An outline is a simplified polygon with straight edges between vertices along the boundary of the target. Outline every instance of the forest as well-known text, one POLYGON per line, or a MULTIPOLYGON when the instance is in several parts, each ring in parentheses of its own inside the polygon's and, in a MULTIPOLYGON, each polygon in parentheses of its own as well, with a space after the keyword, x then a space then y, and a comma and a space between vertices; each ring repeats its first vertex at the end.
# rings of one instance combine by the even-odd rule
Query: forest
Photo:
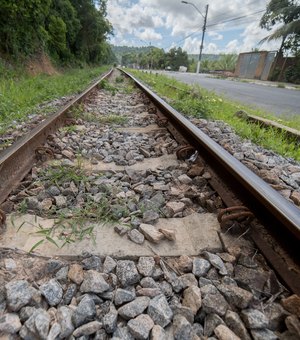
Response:
POLYGON ((112 33, 112 27, 106 17, 106 0, 22 0, 14 1, 0 0, 0 55, 5 59, 16 61, 40 53, 45 53, 61 65, 65 64, 85 62, 88 63, 108 63, 114 61, 114 56, 107 41, 108 36, 112 33))

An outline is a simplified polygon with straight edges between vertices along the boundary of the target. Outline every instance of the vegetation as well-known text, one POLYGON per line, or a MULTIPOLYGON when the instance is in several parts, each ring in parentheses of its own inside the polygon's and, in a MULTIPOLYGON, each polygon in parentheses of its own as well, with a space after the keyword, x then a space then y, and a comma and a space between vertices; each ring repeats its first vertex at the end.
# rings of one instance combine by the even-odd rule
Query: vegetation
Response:
POLYGON ((234 114, 238 111, 243 110, 249 113, 274 120, 286 125, 300 130, 300 120, 298 116, 293 119, 277 119, 268 114, 234 102, 230 101, 197 86, 191 86, 182 83, 172 78, 160 75, 155 75, 136 71, 132 71, 135 75, 148 84, 161 96, 168 99, 171 105, 186 115, 198 118, 204 118, 216 120, 221 120, 227 123, 243 138, 251 140, 256 143, 274 151, 286 157, 292 157, 300 162, 300 150, 297 142, 292 142, 286 137, 284 133, 272 128, 265 129, 240 119, 234 114), (184 97, 182 94, 183 90, 185 93, 184 97), (182 102, 182 97, 185 100, 182 102))
POLYGON ((106 0, 92 1, 94 0, 26 0, 14 1, 0 0, 0 55, 4 56, 9 59, 14 58, 17 60, 40 53, 45 53, 50 55, 54 59, 61 63, 79 62, 96 63, 105 63, 110 62, 113 56, 111 49, 106 40, 108 35, 112 33, 112 29, 111 25, 106 18, 106 0))
MULTIPOLYGON (((284 51, 291 53, 295 56, 295 63, 286 70, 285 75, 285 80, 296 83, 300 83, 300 8, 299 1, 295 0, 271 0, 268 4, 265 12, 260 21, 260 26, 269 30, 281 24, 275 31, 263 39, 261 42, 279 39, 281 39, 281 45, 276 58, 282 57, 284 51)), ((273 78, 278 79, 282 78, 282 71, 277 69, 274 70, 273 78)))
POLYGON ((105 71, 108 67, 99 67, 95 68, 75 69, 66 72, 62 76, 61 74, 50 76, 42 74, 38 76, 32 77, 24 74, 17 78, 17 75, 11 79, 0 78, 0 110, 1 114, 0 119, 0 134, 6 131, 7 127, 14 122, 26 120, 27 116, 32 113, 37 113, 41 111, 44 113, 47 109, 41 109, 38 105, 46 101, 50 101, 50 100, 82 91, 90 81, 98 76, 105 71))

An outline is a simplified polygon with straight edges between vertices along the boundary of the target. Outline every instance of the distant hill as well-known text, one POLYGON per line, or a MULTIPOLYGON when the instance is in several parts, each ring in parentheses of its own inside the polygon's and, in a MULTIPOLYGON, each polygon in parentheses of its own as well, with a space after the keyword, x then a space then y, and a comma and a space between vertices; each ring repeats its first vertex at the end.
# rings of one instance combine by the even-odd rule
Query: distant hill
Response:
POLYGON ((146 53, 150 51, 151 50, 151 46, 134 47, 132 46, 116 46, 112 45, 111 47, 113 52, 117 58, 119 62, 121 62, 122 56, 126 54, 132 53, 137 54, 142 53, 146 53))
MULTIPOLYGON (((219 59, 220 57, 220 55, 216 54, 202 54, 202 60, 210 60, 214 61, 219 59)), ((188 54, 188 57, 190 61, 198 61, 199 57, 199 54, 188 54)))

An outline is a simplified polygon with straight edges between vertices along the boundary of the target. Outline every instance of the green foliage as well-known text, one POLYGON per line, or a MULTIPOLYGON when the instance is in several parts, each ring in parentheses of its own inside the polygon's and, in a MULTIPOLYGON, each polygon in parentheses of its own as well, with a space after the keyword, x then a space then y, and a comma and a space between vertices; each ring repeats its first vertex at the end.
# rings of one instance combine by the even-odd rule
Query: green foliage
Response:
POLYGON ((300 42, 299 44, 300 36, 300 6, 298 0, 270 0, 267 6, 266 11, 262 17, 260 22, 260 26, 269 30, 271 30, 275 25, 282 24, 281 26, 277 28, 274 32, 262 40, 261 42, 273 40, 277 39, 281 39, 282 43, 279 51, 282 52, 282 50, 289 50, 296 54, 299 52, 300 42))
POLYGON ((297 83, 295 84, 300 84, 300 56, 297 60, 297 61, 296 65, 292 66, 288 67, 285 73, 285 78, 288 82, 297 83))
POLYGON ((221 54, 220 57, 216 63, 216 68, 221 70, 234 72, 236 64, 238 57, 236 54, 221 54))
POLYGON ((71 62, 75 60, 79 60, 90 63, 103 63, 114 62, 115 58, 110 47, 106 41, 108 35, 112 33, 112 27, 106 18, 106 0, 100 0, 96 2, 91 0, 24 0, 14 1, 0 0, 0 53, 1 53, 17 60, 21 56, 27 56, 43 52, 47 52, 58 61, 63 62, 71 62))

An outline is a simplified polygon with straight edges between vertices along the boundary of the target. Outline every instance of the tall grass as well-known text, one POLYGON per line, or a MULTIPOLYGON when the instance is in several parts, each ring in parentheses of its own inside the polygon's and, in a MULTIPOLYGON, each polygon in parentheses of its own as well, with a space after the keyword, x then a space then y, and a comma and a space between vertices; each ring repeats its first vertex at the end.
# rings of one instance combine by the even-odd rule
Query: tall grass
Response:
POLYGON ((10 72, 9 75, 5 72, 1 72, 0 85, 0 133, 10 124, 16 121, 25 120, 30 113, 34 113, 38 105, 44 102, 79 92, 83 90, 91 81, 102 73, 107 70, 107 67, 97 67, 95 68, 75 69, 69 70, 64 73, 50 76, 43 74, 36 76, 30 76, 25 74, 17 75, 10 72))

